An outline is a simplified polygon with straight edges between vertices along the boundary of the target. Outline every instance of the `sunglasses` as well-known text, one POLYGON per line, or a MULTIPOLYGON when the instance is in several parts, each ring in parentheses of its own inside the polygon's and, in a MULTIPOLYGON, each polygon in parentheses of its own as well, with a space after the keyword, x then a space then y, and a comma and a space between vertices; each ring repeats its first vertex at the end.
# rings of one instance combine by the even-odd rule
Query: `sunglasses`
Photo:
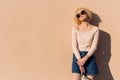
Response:
POLYGON ((82 15, 86 14, 87 13, 83 10, 75 16, 78 18, 82 15))

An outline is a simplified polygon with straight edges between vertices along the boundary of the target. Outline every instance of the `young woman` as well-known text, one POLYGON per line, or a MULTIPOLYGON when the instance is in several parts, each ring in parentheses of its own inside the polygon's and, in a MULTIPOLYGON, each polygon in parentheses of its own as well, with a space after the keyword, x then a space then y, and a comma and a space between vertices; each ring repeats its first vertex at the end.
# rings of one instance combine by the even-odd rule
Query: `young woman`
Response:
POLYGON ((90 22, 92 18, 92 13, 89 9, 85 8, 79 8, 77 9, 76 9, 74 17, 75 23, 76 21, 77 26, 73 27, 72 32, 72 48, 73 52, 72 69, 72 80, 80 80, 81 74, 81 73, 85 73, 85 74, 90 80, 94 80, 95 75, 98 75, 98 69, 97 64, 95 59, 94 54, 97 49, 97 47, 99 39, 99 27, 95 26, 91 24, 90 23, 90 22))

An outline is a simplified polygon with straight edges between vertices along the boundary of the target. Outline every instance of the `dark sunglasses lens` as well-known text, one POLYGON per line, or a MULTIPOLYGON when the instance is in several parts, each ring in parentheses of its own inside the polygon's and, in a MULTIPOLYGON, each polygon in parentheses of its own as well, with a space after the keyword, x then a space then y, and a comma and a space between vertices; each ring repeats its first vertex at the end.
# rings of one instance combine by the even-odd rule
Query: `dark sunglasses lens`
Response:
POLYGON ((80 16, 81 15, 77 14, 76 17, 79 18, 80 16))
POLYGON ((81 11, 81 15, 85 14, 86 13, 83 9, 83 11, 81 11))

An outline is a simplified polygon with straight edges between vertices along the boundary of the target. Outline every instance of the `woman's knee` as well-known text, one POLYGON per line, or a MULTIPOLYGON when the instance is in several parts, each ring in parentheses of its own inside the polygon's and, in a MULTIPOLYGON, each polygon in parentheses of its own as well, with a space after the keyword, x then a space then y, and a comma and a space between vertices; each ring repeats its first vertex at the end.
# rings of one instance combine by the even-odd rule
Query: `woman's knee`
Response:
POLYGON ((95 76, 92 75, 88 75, 90 76, 86 76, 91 80, 94 80, 95 76))
POLYGON ((80 74, 78 73, 72 73, 72 80, 82 80, 80 78, 80 74))

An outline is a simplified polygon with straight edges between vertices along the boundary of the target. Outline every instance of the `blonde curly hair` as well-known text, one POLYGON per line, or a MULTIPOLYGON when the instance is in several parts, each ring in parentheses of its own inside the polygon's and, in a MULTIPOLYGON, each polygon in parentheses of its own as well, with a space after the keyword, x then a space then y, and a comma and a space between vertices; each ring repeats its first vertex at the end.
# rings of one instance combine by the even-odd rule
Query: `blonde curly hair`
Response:
POLYGON ((91 12, 88 8, 84 7, 80 7, 78 8, 77 8, 74 14, 74 20, 77 25, 80 25, 82 23, 76 16, 76 15, 79 10, 83 10, 87 13, 88 19, 89 22, 92 18, 92 10, 91 12))

